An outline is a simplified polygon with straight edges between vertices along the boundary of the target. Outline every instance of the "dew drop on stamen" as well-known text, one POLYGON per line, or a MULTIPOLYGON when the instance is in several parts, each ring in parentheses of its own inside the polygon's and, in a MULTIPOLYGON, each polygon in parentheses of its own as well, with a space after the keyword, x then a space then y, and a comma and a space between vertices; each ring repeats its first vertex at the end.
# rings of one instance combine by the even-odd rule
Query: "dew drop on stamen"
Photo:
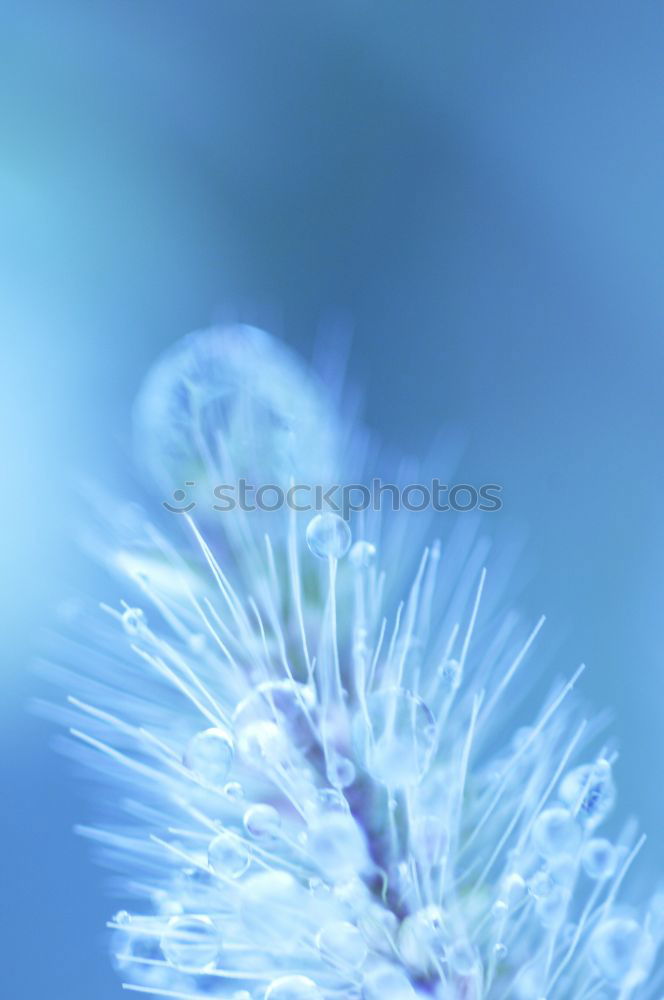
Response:
POLYGON ((630 972, 637 957, 642 940, 642 929, 636 921, 630 918, 612 918, 600 924, 593 934, 591 945, 591 957, 599 973, 607 980, 618 983, 630 972))
POLYGON ((364 978, 362 989, 362 1000, 402 1000, 416 1000, 416 994, 412 985, 402 970, 393 965, 381 965, 370 970, 364 978))
POLYGON ((582 836, 581 829, 567 809, 554 806, 541 812, 533 825, 532 834, 533 842, 540 855, 545 858, 551 858, 561 855, 574 855, 580 845, 582 836))
POLYGON ((212 840, 208 849, 208 859, 210 866, 216 874, 234 879, 241 877, 249 867, 251 860, 250 854, 243 842, 227 832, 223 832, 212 840))
POLYGON ((220 950, 220 940, 218 932, 211 920, 204 916, 175 916, 170 919, 161 941, 161 947, 167 961, 175 967, 185 970, 202 970, 216 961, 220 950))
POLYGON ((361 540, 352 545, 349 555, 349 560, 354 568, 360 570, 368 569, 374 564, 376 556, 376 547, 368 541, 361 540))
POLYGON ((264 803, 260 803, 250 806, 245 813, 243 821, 247 832, 256 839, 272 839, 278 835, 281 825, 281 816, 275 807, 264 803))
POLYGON ((346 788, 354 783, 356 776, 356 770, 353 762, 343 755, 331 753, 327 765, 327 772, 328 778, 333 787, 338 788, 346 788))
POLYGON ((436 732, 434 718, 426 705, 419 697, 403 689, 393 688, 375 692, 367 698, 366 713, 358 712, 355 718, 353 728, 354 741, 357 754, 369 774, 388 788, 408 787, 418 783, 427 771, 435 743, 436 732))
POLYGON ((447 958, 450 965, 453 970, 460 975, 466 976, 472 973, 477 963, 477 957, 471 945, 464 941, 455 941, 449 950, 447 958))
POLYGON ((223 786, 231 766, 234 754, 234 746, 232 737, 226 730, 219 727, 214 727, 198 733, 190 740, 184 755, 184 764, 203 781, 210 785, 219 787, 223 786))
POLYGON ((419 975, 428 975, 434 971, 438 962, 444 957, 446 944, 449 944, 449 938, 445 928, 444 915, 440 908, 432 904, 408 915, 403 921, 399 929, 398 938, 399 954, 407 966, 419 975))
POLYGON ((122 615, 122 625, 127 635, 133 637, 137 635, 146 624, 146 618, 142 609, 139 608, 127 607, 122 615))
POLYGON ((225 796, 232 801, 241 801, 244 797, 244 790, 242 786, 239 782, 231 781, 224 785, 223 790, 225 796))
POLYGON ((369 946, 372 950, 381 954, 393 955, 395 947, 395 940, 398 930, 398 920, 395 914, 391 911, 378 904, 370 904, 364 911, 360 917, 359 926, 362 933, 369 946))
POLYGON ((240 901, 240 914, 242 922, 254 945, 259 948, 267 947, 271 950, 284 950, 286 939, 290 949, 304 934, 311 932, 311 913, 308 905, 310 897, 298 881, 287 872, 278 870, 264 870, 248 877, 243 883, 240 901))
POLYGON ((239 702, 233 713, 233 722, 240 747, 248 742, 252 732, 250 728, 258 723, 268 723, 279 728, 286 744, 304 753, 310 748, 314 740, 311 720, 316 706, 316 696, 313 687, 288 679, 278 681, 267 681, 260 684, 239 702))
POLYGON ((245 763, 257 768, 268 768, 273 765, 280 767, 287 766, 290 756, 290 751, 287 739, 276 723, 268 721, 258 721, 249 723, 237 732, 239 754, 245 763))
POLYGON ((584 870, 589 877, 596 880, 602 880, 610 877, 614 874, 617 864, 617 851, 611 842, 603 838, 595 838, 588 841, 583 850, 582 857, 582 865, 584 870))
POLYGON ((281 977, 272 981, 264 994, 265 1000, 323 1000, 323 995, 314 981, 308 977, 299 975, 281 977))
POLYGON ((324 926, 316 937, 316 942, 322 957, 331 964, 354 968, 359 968, 364 962, 367 956, 367 947, 362 935, 355 925, 345 921, 337 921, 324 926))
POLYGON ((309 827, 309 853, 317 865, 328 878, 334 881, 342 881, 365 871, 370 863, 365 836, 355 820, 348 812, 331 811, 323 815, 309 827))
POLYGON ((348 552, 351 542, 351 533, 350 528, 345 520, 336 513, 326 512, 313 517, 306 528, 306 538, 307 544, 312 554, 321 559, 341 559, 348 552))

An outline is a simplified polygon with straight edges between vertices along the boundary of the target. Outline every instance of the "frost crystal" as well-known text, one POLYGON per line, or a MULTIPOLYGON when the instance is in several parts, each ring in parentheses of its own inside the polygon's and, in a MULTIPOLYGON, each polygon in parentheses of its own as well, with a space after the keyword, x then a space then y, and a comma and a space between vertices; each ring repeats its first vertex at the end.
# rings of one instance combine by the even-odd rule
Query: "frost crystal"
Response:
MULTIPOLYGON (((597 833, 615 804, 611 750, 595 744, 597 727, 578 717, 571 693, 580 671, 554 687, 531 725, 513 733, 515 695, 540 624, 521 635, 515 615, 500 616, 484 570, 485 543, 465 523, 418 553, 418 535, 429 528, 426 515, 367 515, 350 526, 336 514, 214 512, 207 506, 156 525, 134 508, 111 519, 97 548, 110 567, 124 577, 128 600, 81 625, 91 633, 76 674, 61 669, 59 680, 76 690, 62 714, 75 737, 78 756, 95 769, 109 801, 104 824, 85 830, 119 878, 115 885, 125 907, 111 921, 114 958, 127 988, 159 996, 248 1000, 483 1000, 552 1000, 653 997, 662 986, 655 959, 664 931, 663 896, 627 906, 618 894, 642 842, 631 823, 610 837, 597 833)), ((239 327, 193 335, 154 368, 136 407, 140 453, 158 484, 171 492, 184 480, 210 486, 250 475, 264 482, 335 482, 360 466, 367 439, 335 416, 330 393, 284 348, 259 331, 239 327)))

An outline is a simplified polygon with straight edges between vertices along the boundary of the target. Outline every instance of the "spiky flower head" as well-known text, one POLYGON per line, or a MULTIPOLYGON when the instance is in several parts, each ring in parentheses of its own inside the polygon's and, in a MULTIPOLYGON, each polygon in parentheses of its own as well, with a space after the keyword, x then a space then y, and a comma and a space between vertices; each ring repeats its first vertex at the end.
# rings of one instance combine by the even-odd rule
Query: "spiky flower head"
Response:
POLYGON ((500 613, 482 538, 466 521, 420 550, 419 537, 431 528, 425 515, 367 514, 350 525, 336 513, 215 511, 213 489, 246 476, 256 484, 331 483, 358 476, 371 447, 353 419, 337 417, 338 381, 328 369, 325 384, 267 334, 237 326, 191 336, 159 362, 146 381, 135 412, 140 462, 181 513, 149 517, 133 506, 109 517, 96 549, 124 582, 117 604, 76 627, 87 634, 76 672, 59 671, 74 691, 63 714, 76 740, 77 753, 97 774, 106 799, 103 821, 86 831, 116 875, 114 886, 126 905, 111 921, 113 954, 127 989, 167 997, 251 1000, 512 1000, 582 1000, 654 996, 657 990, 656 953, 664 932, 664 899, 657 893, 639 904, 621 902, 627 873, 642 843, 630 822, 608 839, 601 828, 614 804, 613 753, 597 742, 598 727, 580 717, 572 692, 580 670, 554 685, 529 727, 513 722, 524 673, 532 673, 539 622, 523 631, 514 613, 500 613), (187 511, 184 482, 204 493, 207 501, 187 511))

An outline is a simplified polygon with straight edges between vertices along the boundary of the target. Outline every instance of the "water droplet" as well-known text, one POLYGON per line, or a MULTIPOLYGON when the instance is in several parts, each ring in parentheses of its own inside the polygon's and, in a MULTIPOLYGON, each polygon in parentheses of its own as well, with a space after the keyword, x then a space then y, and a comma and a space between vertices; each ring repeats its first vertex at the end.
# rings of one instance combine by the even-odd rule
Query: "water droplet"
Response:
POLYGON ((368 697, 366 706, 370 726, 367 727, 365 712, 358 712, 354 720, 353 733, 357 755, 370 775, 389 788, 407 787, 418 783, 428 769, 435 744, 435 722, 430 710, 420 698, 403 689, 392 688, 375 692, 368 697))
POLYGON ((165 957, 171 965, 184 970, 202 970, 216 961, 220 950, 220 940, 218 932, 211 920, 204 916, 175 916, 170 919, 161 941, 161 947, 165 957))
POLYGON ((617 865, 617 853, 610 841, 602 838, 596 838, 588 841, 583 850, 582 859, 582 865, 587 875, 592 879, 601 880, 611 877, 614 873, 617 865))
POLYGON ((309 828, 309 852, 322 872, 333 881, 342 881, 366 870, 369 860, 365 837, 358 825, 350 814, 334 811, 321 815, 309 828))
POLYGON ((238 745, 239 752, 244 762, 260 769, 270 765, 282 767, 287 766, 290 755, 288 742, 285 735, 275 722, 265 721, 258 721, 249 723, 237 731, 238 745))
POLYGON ((359 925, 362 933, 372 951, 391 956, 394 952, 394 943, 398 929, 398 920, 394 913, 377 904, 370 904, 366 910, 361 914, 359 925))
POLYGON ((311 907, 311 898, 304 888, 287 872, 276 870, 266 870, 250 876, 242 883, 241 918, 253 942, 259 947, 273 947, 283 949, 285 940, 294 945, 305 932, 309 932, 312 918, 311 907))
POLYGON ((581 830, 569 811, 561 807, 552 807, 545 810, 537 817, 532 830, 532 839, 537 850, 544 858, 551 858, 561 854, 574 855, 581 843, 581 830))
POLYGON ((449 936, 445 929, 443 911, 435 905, 430 905, 406 917, 399 928, 398 939, 399 952, 404 962, 417 974, 426 975, 434 971, 438 962, 442 960, 445 952, 445 947, 449 942, 449 936))
POLYGON ((190 912, 201 913, 210 912, 212 898, 218 894, 218 882, 209 870, 196 867, 182 869, 176 875, 172 897, 168 901, 168 905, 180 907, 177 912, 181 913, 185 910, 190 912))
POLYGON ((129 925, 132 921, 132 916, 128 911, 124 910, 120 910, 114 915, 113 919, 113 923, 124 926, 129 925))
POLYGON ((403 972, 394 966, 384 965, 372 969, 368 972, 363 981, 362 1000, 416 1000, 415 990, 403 972))
POLYGON ((124 930, 118 930, 113 934, 112 955, 114 964, 124 980, 131 978, 132 982, 149 987, 160 988, 168 985, 172 978, 172 969, 163 965, 163 955, 159 940, 153 936, 134 933, 129 934, 124 930))
POLYGON ((559 885, 554 884, 550 892, 545 896, 537 900, 536 907, 537 916, 544 927, 549 928, 560 925, 566 913, 570 897, 570 893, 568 889, 559 885))
POLYGON ((318 806, 321 812, 333 812, 348 813, 349 809, 347 801, 344 796, 338 789, 332 788, 322 788, 317 791, 316 798, 318 806))
POLYGON ((356 776, 356 770, 353 762, 346 757, 334 752, 330 754, 327 765, 327 774, 329 782, 336 788, 346 788, 354 783, 356 776))
POLYGON ((526 885, 522 876, 516 872, 512 872, 505 876, 502 883, 501 892, 501 896, 508 906, 514 906, 521 902, 526 892, 526 885))
POLYGON ((250 835, 257 839, 273 839, 277 837, 281 826, 281 817, 277 809, 268 804, 260 803, 249 807, 245 813, 243 821, 245 828, 250 835))
MULTIPOLYGON (((286 679, 279 681, 263 682, 238 704, 233 714, 233 722, 237 735, 240 752, 253 759, 253 753, 260 752, 260 742, 271 743, 279 758, 288 756, 288 746, 303 752, 308 751, 314 740, 311 719, 316 706, 315 690, 310 686, 286 679), (283 742, 278 742, 277 734, 268 737, 269 729, 260 736, 261 730, 254 727, 261 722, 276 728, 283 742)), ((260 756, 257 764, 261 765, 260 756)))
POLYGON ((573 886, 576 880, 578 872, 578 865, 576 861, 568 855, 561 855, 550 860, 548 867, 549 874, 554 882, 559 885, 569 887, 573 886))
POLYGON ((314 981, 305 976, 297 975, 281 977, 272 981, 265 993, 265 1000, 322 1000, 323 995, 314 981))
POLYGON ((223 791, 226 797, 234 801, 241 801, 244 797, 244 790, 242 786, 239 782, 232 781, 223 786, 223 791))
POLYGON ((229 733, 224 729, 217 727, 205 730, 195 735, 190 741, 185 752, 184 763, 191 770, 205 783, 215 786, 222 786, 227 776, 231 766, 234 753, 233 740, 229 733))
POLYGON ((146 619, 143 610, 139 608, 127 607, 122 615, 122 624, 125 631, 129 636, 135 636, 146 626, 146 619))
POLYGON ((603 758, 593 764, 581 765, 570 772, 563 778, 559 790, 562 801, 572 810, 578 810, 578 816, 581 821, 591 827, 598 825, 610 812, 615 802, 615 787, 610 763, 603 758))
POLYGON ((610 981, 620 983, 631 970, 637 957, 642 941, 642 929, 636 921, 630 918, 612 918, 599 925, 592 936, 591 945, 591 956, 600 974, 610 981))
POLYGON ((543 899, 550 893, 553 887, 553 882, 549 875, 543 871, 537 871, 528 883, 528 893, 536 900, 543 899))
POLYGON ((460 975, 465 976, 470 975, 476 967, 477 961, 477 957, 474 950, 471 945, 464 941, 455 941, 448 953, 448 960, 453 970, 460 975))
POLYGON ((235 879, 243 875, 249 867, 251 860, 249 851, 243 842, 225 830, 211 841, 208 851, 208 860, 212 869, 219 875, 235 879))
POLYGON ((336 513, 326 512, 313 517, 306 528, 306 541, 311 552, 320 559, 341 559, 347 552, 351 543, 351 531, 346 521, 336 513))
POLYGON ((362 540, 355 542, 350 551, 349 559, 354 568, 361 570, 368 569, 374 564, 376 556, 376 548, 372 543, 362 540))
POLYGON ((505 944, 501 942, 497 942, 494 946, 493 952, 496 960, 501 962, 507 955, 507 948, 505 944))
POLYGON ((664 892, 660 890, 655 893, 649 902, 647 922, 654 937, 660 939, 664 939, 664 892))
POLYGON ((336 921, 325 926, 318 934, 316 940, 322 957, 332 964, 354 968, 359 968, 365 960, 367 955, 366 943, 357 927, 347 921, 336 921))

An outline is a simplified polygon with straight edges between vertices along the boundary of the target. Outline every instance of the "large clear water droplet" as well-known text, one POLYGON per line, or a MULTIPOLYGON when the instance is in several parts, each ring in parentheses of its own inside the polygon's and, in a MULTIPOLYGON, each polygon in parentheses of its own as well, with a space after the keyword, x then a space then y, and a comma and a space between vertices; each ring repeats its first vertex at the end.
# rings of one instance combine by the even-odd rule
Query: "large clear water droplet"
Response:
POLYGON ((364 570, 368 569, 375 563, 376 555, 376 546, 366 540, 360 540, 355 543, 350 550, 349 559, 354 568, 360 570, 364 570))
POLYGON ((551 858, 561 855, 574 855, 580 846, 582 835, 581 830, 569 811, 561 807, 553 807, 543 811, 537 818, 532 829, 532 839, 537 850, 544 858, 551 858))
POLYGON ((448 952, 447 959, 452 969, 458 974, 464 976, 468 976, 473 972, 477 965, 477 956, 475 951, 467 941, 462 940, 458 940, 453 943, 448 952))
POLYGON ((161 941, 161 947, 165 957, 169 963, 177 968, 185 970, 202 970, 215 962, 220 952, 220 940, 218 932, 211 920, 204 916, 175 916, 170 919, 161 941))
POLYGON ((350 814, 333 811, 322 815, 309 828, 308 846, 309 852, 321 870, 332 881, 342 881, 366 870, 369 863, 369 858, 365 836, 354 819, 350 814))
POLYGON ((244 925, 252 939, 261 947, 285 948, 285 941, 290 946, 297 942, 304 933, 309 931, 309 925, 312 920, 310 898, 302 886, 287 871, 267 870, 248 877, 242 884, 241 915, 244 925))
POLYGON ((271 840, 277 838, 281 825, 281 817, 277 809, 269 804, 259 803, 249 807, 244 816, 244 826, 248 833, 257 840, 271 840))
POLYGON ((314 981, 305 976, 297 975, 279 977, 270 984, 265 993, 265 1000, 323 1000, 323 995, 314 981))
POLYGON ((331 964, 349 968, 360 968, 367 956, 367 949, 365 941, 357 927, 347 921, 336 921, 323 927, 316 937, 317 944, 323 958, 331 964))
MULTIPOLYGON (((198 494, 203 487, 209 497, 214 486, 243 478, 250 483, 275 483, 286 489, 292 477, 296 483, 322 483, 335 481, 338 430, 336 417, 324 387, 289 348, 262 331, 247 325, 234 325, 189 334, 161 357, 146 377, 135 406, 136 443, 140 464, 169 495, 187 481, 195 481, 198 494)), ((197 513, 209 508, 208 502, 198 505, 197 513)))
POLYGON ((366 975, 363 981, 362 994, 362 1000, 402 1000, 416 1000, 416 994, 412 985, 403 971, 392 965, 382 965, 370 970, 366 975))
POLYGON ((214 872, 221 876, 234 879, 241 877, 247 870, 251 861, 251 857, 246 845, 237 837, 228 832, 224 831, 211 841, 208 851, 208 861, 214 872))
POLYGON ((353 733, 357 755, 370 775, 391 789, 416 785, 427 771, 435 745, 436 728, 433 716, 424 702, 412 693, 402 689, 393 688, 375 692, 367 698, 367 715, 362 711, 358 712, 354 720, 353 733))
POLYGON ((288 757, 289 748, 305 753, 314 742, 313 715, 316 705, 316 695, 311 686, 286 679, 280 681, 263 682, 238 704, 233 714, 233 719, 240 752, 246 759, 261 766, 263 753, 276 752, 279 762, 288 757), (265 728, 265 724, 278 729, 276 734, 265 728))
POLYGON ((227 778, 234 756, 234 745, 230 733, 220 727, 214 727, 198 733, 190 740, 185 753, 184 762, 202 781, 214 786, 222 786, 227 778))
POLYGON ((395 950, 395 940, 398 929, 398 919, 394 913, 377 904, 371 904, 363 912, 359 921, 359 926, 370 948, 380 954, 393 955, 395 950))
POLYGON ((570 898, 570 890, 555 883, 550 892, 544 897, 538 900, 535 907, 538 918, 544 927, 551 928, 560 926, 567 910, 570 898))
POLYGON ((642 941, 642 929, 634 919, 617 917, 608 920, 599 925, 593 935, 591 943, 591 956, 599 973, 611 982, 620 983, 630 972, 637 958, 642 941))
POLYGON ((451 943, 450 938, 445 926, 444 915, 441 909, 433 904, 410 915, 404 919, 399 930, 398 941, 399 952, 405 963, 415 972, 420 975, 427 975, 435 971, 437 965, 444 957, 446 945, 451 943))
POLYGON ((355 782, 356 774, 356 770, 352 761, 346 757, 333 751, 328 755, 327 770, 327 775, 330 782, 336 789, 347 788, 355 782))
POLYGON ((346 520, 331 511, 314 516, 307 526, 306 533, 306 541, 311 552, 320 559, 341 559, 347 552, 351 543, 351 532, 346 520))
POLYGON ((261 769, 271 766, 286 767, 291 756, 291 751, 286 736, 275 722, 267 721, 255 721, 247 724, 237 731, 239 753, 245 763, 261 769))
POLYGON ((617 865, 617 853, 610 841, 602 838, 595 838, 588 841, 584 847, 582 855, 582 865, 587 875, 592 879, 601 880, 611 877, 614 873, 617 865))

